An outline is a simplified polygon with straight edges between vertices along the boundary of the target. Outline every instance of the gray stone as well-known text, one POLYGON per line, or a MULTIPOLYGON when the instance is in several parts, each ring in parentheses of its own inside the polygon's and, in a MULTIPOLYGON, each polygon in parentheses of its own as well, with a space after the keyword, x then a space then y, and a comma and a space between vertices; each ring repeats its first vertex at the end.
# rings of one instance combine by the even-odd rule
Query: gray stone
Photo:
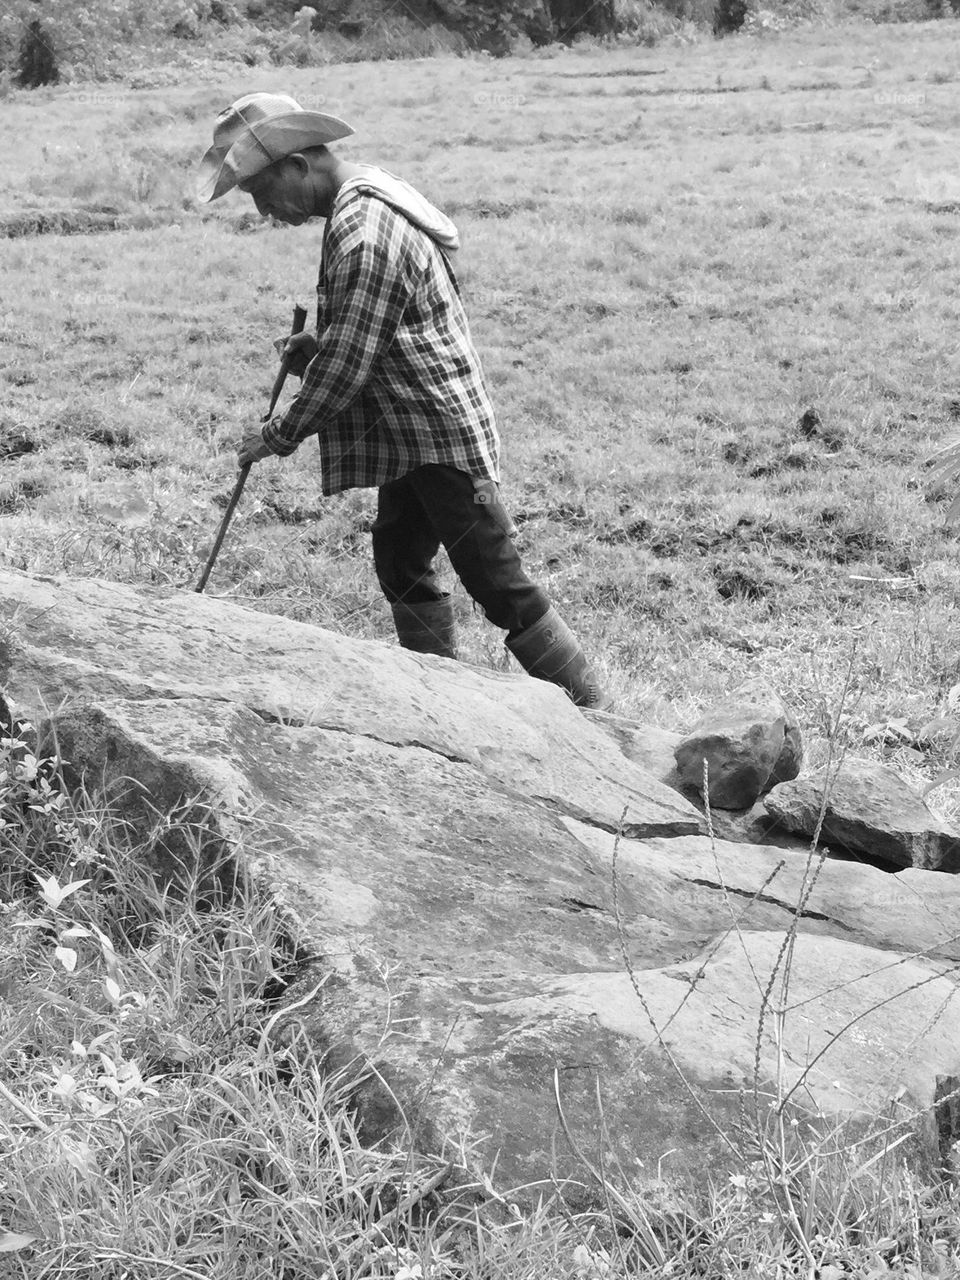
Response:
POLYGON ((681 784, 703 793, 704 761, 708 769, 708 794, 711 805, 725 809, 748 809, 774 783, 798 773, 802 750, 798 726, 780 699, 763 680, 753 679, 745 683, 709 710, 675 748, 675 757, 681 784))
MULTIPOLYGON (((956 985, 927 965, 904 958, 902 964, 891 967, 887 953, 830 938, 798 936, 793 953, 787 1000, 804 1010, 802 1017, 785 1018, 778 1046, 773 1013, 768 1009, 760 1045, 761 1080, 766 1088, 779 1078, 781 1094, 792 1093, 816 1114, 836 1115, 878 1111, 900 1085, 929 1106, 934 1100, 937 1075, 959 1057, 954 1037, 960 1028, 960 1002, 956 985), (900 1035, 908 1025, 923 1042, 911 1051, 900 1035), (858 1035, 832 1039, 855 1021, 858 1035), (901 1028, 892 1034, 889 1000, 901 1028), (904 1058, 894 1060, 894 1044, 903 1046, 904 1058)), ((628 972, 571 973, 546 980, 537 995, 504 1002, 496 1011, 516 1029, 533 1028, 541 1044, 553 1027, 593 1021, 622 1042, 633 1042, 636 1062, 652 1070, 642 1051, 657 1046, 656 1027, 664 1030, 664 1043, 687 1078, 713 1091, 748 1080, 753 1072, 764 979, 775 971, 782 940, 781 932, 749 932, 741 937, 725 936, 707 957, 635 974, 644 1000, 639 1000, 628 972)))
MULTIPOLYGON (((134 824, 149 825, 158 810, 185 803, 204 832, 205 857, 234 856, 272 897, 314 962, 287 998, 320 990, 273 1033, 292 1045, 296 1024, 337 1064, 357 1055, 377 1068, 357 1097, 365 1136, 381 1137, 405 1115, 424 1141, 469 1129, 486 1164, 497 1156, 500 1185, 548 1186, 550 1177, 583 1176, 555 1118, 554 1076, 571 1134, 591 1154, 598 1144, 597 1075, 613 1156, 651 1171, 697 1174, 727 1158, 719 1129, 735 1132, 740 1088, 750 1089, 759 1038, 759 1089, 786 1092, 812 1116, 857 1117, 900 1095, 900 1114, 934 1106, 938 1079, 960 1074, 960 1012, 949 968, 959 957, 960 880, 913 868, 893 877, 857 864, 825 863, 808 895, 810 861, 804 854, 703 838, 698 812, 627 758, 599 717, 583 717, 559 691, 528 678, 481 671, 381 644, 357 642, 205 597, 91 582, 41 581, 0 572, 0 613, 16 619, 22 638, 10 681, 21 707, 54 707, 42 732, 56 739, 73 775, 104 788, 134 824), (761 1016, 761 996, 802 901, 791 977, 785 1026, 761 1016), (623 803, 631 810, 624 830, 616 835, 623 803), (852 1021, 855 1033, 831 1038, 852 1021)), ((155 858, 160 875, 185 853, 174 826, 155 858)))
POLYGON ((582 715, 558 687, 539 680, 467 666, 377 642, 353 640, 317 628, 188 591, 138 589, 118 583, 32 577, 0 569, 0 617, 14 622, 22 640, 7 690, 24 707, 37 714, 39 689, 48 707, 70 699, 208 697, 248 707, 265 720, 321 726, 402 746, 418 746, 472 766, 513 792, 534 797, 567 815, 586 816, 616 831, 625 809, 624 831, 629 834, 685 834, 704 829, 700 814, 687 801, 628 761, 593 722, 582 715))
POLYGON ((785 716, 783 745, 769 777, 764 784, 764 792, 770 790, 774 785, 794 779, 799 775, 803 762, 803 744, 800 726, 795 714, 786 703, 782 703, 785 716))
MULTIPOLYGON (((723 1158, 722 1142, 691 1096, 732 1132, 738 1089, 751 1087, 759 1006, 757 982, 765 983, 803 891, 806 859, 757 846, 729 845, 702 837, 623 838, 491 785, 477 768, 414 745, 399 746, 316 726, 284 725, 214 699, 114 700, 106 709, 76 708, 53 717, 62 751, 144 821, 178 798, 204 796, 210 853, 240 848, 248 872, 269 889, 297 933, 321 959, 299 990, 327 976, 322 992, 295 1016, 316 1044, 337 1046, 333 1061, 370 1058, 388 1087, 373 1086, 359 1098, 366 1136, 377 1139, 400 1120, 389 1096, 420 1118, 421 1141, 463 1129, 490 1135, 480 1149, 512 1184, 542 1180, 555 1165, 559 1176, 577 1176, 552 1110, 554 1068, 558 1069, 565 1117, 578 1142, 589 1147, 597 1123, 593 1076, 600 1071, 606 1123, 619 1158, 641 1158, 652 1167, 669 1150, 671 1171, 692 1173, 723 1158), (619 958, 617 912, 642 1003, 619 958), (619 864, 615 913, 612 874, 615 845, 619 864), (432 1080, 429 1109, 419 1109, 427 1080, 432 1080), (652 1030, 649 1016, 665 1035, 666 1051, 652 1030)), ((960 1069, 960 1005, 944 969, 956 957, 960 882, 928 872, 908 887, 872 868, 828 862, 801 916, 789 996, 802 1010, 787 1024, 783 1073, 778 1083, 773 1020, 767 1019, 761 1046, 761 1089, 791 1090, 812 1115, 862 1116, 904 1088, 904 1107, 932 1107, 936 1077, 960 1069), (835 1030, 855 1017, 858 1033, 813 1061, 835 1030)))
MULTIPOLYGON (((802 901, 801 919, 804 932, 830 934, 838 938, 892 951, 913 952, 935 960, 960 961, 960 878, 933 871, 905 869, 895 874, 858 862, 845 862, 771 846, 710 840, 705 836, 619 841, 619 872, 625 891, 642 896, 656 918, 666 917, 678 928, 680 920, 699 919, 720 931, 744 910, 746 928, 788 928, 802 901)), ((584 824, 564 822, 609 868, 616 837, 584 824)))
MULTIPOLYGON (((586 711, 588 715, 605 731, 627 758, 666 785, 678 791, 706 816, 706 807, 698 790, 691 786, 684 786, 679 774, 674 753, 682 738, 681 734, 656 726, 611 714, 586 711)), ((737 843, 759 843, 805 852, 809 845, 808 840, 790 833, 768 812, 762 800, 758 800, 751 808, 744 810, 729 810, 711 807, 710 822, 714 835, 722 840, 737 843)), ((791 738, 791 751, 799 744, 799 727, 794 728, 791 715, 784 735, 791 738)))
POLYGON ((778 786, 766 798, 767 809, 787 828, 811 837, 816 829, 825 791, 828 797, 821 834, 824 841, 875 860, 900 867, 916 867, 954 872, 960 869, 960 834, 935 816, 916 793, 890 765, 849 757, 827 775, 826 769, 778 786))

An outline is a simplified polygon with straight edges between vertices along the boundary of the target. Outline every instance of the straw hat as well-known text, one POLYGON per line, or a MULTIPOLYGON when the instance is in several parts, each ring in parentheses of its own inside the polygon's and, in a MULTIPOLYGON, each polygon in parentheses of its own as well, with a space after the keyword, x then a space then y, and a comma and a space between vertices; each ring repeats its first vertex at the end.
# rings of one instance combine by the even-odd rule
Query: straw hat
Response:
POLYGON ((293 98, 280 94, 257 92, 239 98, 218 116, 214 126, 214 143, 201 160, 196 189, 198 201, 205 203, 217 199, 231 189, 284 157, 313 146, 323 145, 353 134, 353 128, 336 117, 303 109, 293 98))

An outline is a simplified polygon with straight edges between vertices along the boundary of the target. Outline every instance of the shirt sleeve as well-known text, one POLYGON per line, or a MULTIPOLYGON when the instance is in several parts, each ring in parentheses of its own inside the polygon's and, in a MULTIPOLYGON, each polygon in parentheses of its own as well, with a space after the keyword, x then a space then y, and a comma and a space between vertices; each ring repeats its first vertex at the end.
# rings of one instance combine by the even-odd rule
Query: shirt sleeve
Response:
POLYGON ((348 407, 364 387, 380 354, 392 344, 410 296, 401 266, 382 244, 367 239, 345 251, 327 274, 327 313, 333 318, 319 339, 319 351, 308 366, 299 393, 286 411, 262 427, 263 440, 273 452, 282 455, 292 453, 304 438, 321 430, 325 421, 348 407))

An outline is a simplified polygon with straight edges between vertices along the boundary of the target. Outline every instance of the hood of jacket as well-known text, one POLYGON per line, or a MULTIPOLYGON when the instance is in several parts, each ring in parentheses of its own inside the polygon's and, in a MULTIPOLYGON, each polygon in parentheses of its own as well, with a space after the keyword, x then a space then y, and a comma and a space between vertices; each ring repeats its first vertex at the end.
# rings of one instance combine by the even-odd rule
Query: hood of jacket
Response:
POLYGON ((355 190, 382 199, 435 241, 444 251, 453 252, 459 248, 459 235, 453 222, 407 182, 386 170, 373 166, 363 166, 364 174, 347 180, 340 188, 337 199, 355 190))

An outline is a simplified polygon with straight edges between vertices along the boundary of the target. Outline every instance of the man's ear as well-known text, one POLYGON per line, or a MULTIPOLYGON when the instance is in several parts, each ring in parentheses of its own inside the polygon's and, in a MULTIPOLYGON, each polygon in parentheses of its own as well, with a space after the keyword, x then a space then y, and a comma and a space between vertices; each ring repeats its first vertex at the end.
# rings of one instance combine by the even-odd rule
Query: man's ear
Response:
POLYGON ((295 152, 286 157, 287 162, 291 163, 295 166, 300 177, 305 177, 310 168, 309 161, 305 155, 299 152, 295 152))

